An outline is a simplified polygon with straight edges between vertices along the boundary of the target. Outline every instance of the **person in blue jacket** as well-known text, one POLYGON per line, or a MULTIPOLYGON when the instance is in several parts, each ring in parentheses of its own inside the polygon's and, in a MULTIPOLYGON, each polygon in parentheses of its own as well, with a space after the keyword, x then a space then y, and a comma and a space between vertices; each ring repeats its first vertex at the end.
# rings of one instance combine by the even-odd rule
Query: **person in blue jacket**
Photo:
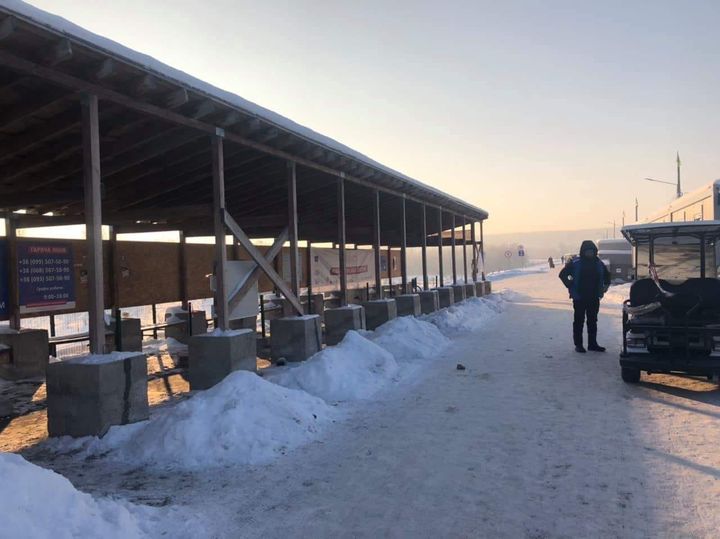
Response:
POLYGON ((570 297, 573 301, 574 314, 573 329, 573 337, 576 352, 585 354, 586 350, 583 345, 583 326, 587 318, 588 348, 591 351, 603 352, 607 349, 597 344, 597 319, 599 311, 600 301, 610 284, 610 274, 606 266, 598 257, 598 249, 594 242, 586 240, 581 243, 580 256, 574 257, 567 261, 564 267, 560 272, 559 277, 568 290, 570 297))

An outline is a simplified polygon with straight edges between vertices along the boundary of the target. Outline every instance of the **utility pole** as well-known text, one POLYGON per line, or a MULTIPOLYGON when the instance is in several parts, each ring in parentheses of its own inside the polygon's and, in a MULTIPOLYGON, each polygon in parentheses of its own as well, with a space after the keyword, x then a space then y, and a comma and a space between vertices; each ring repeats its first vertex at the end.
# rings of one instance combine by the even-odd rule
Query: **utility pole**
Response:
POLYGON ((677 198, 680 198, 682 196, 681 183, 681 179, 680 170, 681 162, 679 156, 679 152, 678 150, 676 159, 677 167, 677 198))
POLYGON ((639 221, 638 214, 638 209, 639 205, 637 197, 635 199, 635 222, 637 222, 639 221))

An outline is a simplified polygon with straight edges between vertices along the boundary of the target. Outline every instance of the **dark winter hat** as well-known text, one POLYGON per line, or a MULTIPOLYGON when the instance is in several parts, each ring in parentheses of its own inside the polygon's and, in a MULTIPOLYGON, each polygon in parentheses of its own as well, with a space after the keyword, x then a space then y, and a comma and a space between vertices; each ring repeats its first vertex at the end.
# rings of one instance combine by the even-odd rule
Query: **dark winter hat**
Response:
POLYGON ((581 245, 579 253, 582 256, 585 251, 591 249, 594 251, 595 255, 597 255, 598 251, 598 249, 596 245, 593 241, 589 240, 584 240, 581 245))

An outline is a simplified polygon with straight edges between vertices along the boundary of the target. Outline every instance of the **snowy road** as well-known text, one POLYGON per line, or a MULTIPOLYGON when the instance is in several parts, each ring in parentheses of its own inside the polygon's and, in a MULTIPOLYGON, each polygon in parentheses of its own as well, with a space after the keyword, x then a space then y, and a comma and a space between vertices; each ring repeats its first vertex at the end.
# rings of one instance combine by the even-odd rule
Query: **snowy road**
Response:
POLYGON ((186 512, 208 516, 208 537, 713 537, 720 528, 720 516, 716 510, 720 497, 720 392, 707 382, 671 377, 644 378, 639 387, 622 384, 617 360, 620 310, 611 304, 601 310, 599 341, 608 347, 607 354, 575 354, 570 343, 571 314, 566 296, 554 273, 521 276, 502 282, 522 295, 478 332, 458 337, 442 360, 431 363, 419 382, 383 392, 378 400, 353 407, 352 418, 336 425, 325 439, 299 449, 268 466, 229 468, 209 473, 148 476, 147 470, 121 475, 110 467, 91 473, 84 466, 61 469, 79 487, 97 494, 113 492, 139 500, 168 496, 174 504, 187 505, 186 512), (468 370, 455 370, 458 361, 468 370))

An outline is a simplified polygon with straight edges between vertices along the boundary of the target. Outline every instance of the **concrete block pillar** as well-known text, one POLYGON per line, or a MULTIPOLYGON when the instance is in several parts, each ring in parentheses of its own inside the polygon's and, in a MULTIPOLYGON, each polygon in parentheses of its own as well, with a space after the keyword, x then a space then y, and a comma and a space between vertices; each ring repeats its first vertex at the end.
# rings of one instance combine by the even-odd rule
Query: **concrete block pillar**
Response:
POLYGON ((429 314, 438 310, 439 308, 439 296, 437 290, 428 290, 419 292, 420 301, 421 305, 421 310, 422 314, 429 314))
POLYGON ((327 345, 334 345, 340 342, 348 331, 353 330, 365 329, 365 311, 363 307, 359 305, 349 305, 324 311, 325 323, 325 341, 327 345))
POLYGON ((465 289, 465 296, 466 298, 475 297, 476 295, 476 291, 475 284, 473 283, 467 283, 464 285, 465 289))
POLYGON ((141 319, 135 318, 122 318, 120 322, 120 343, 116 343, 117 335, 116 319, 111 319, 110 324, 106 324, 106 331, 111 332, 113 336, 113 349, 120 350, 124 352, 131 351, 141 352, 143 337, 141 326, 141 319))
POLYGON ((464 285, 456 284, 458 285, 452 285, 454 302, 458 302, 463 301, 466 297, 466 291, 464 285))
POLYGON ((271 349, 271 357, 274 362, 281 357, 293 362, 305 360, 322 349, 322 333, 320 316, 315 314, 301 316, 280 318, 271 320, 271 335, 270 339, 271 349))
POLYGON ((477 297, 481 297, 485 295, 485 289, 484 282, 482 281, 478 281, 474 283, 477 297))
POLYGON ((403 294, 395 297, 397 308, 397 316, 419 316, 421 313, 421 302, 420 295, 416 294, 403 294))
POLYGON ((0 363, 0 377, 11 379, 17 379, 41 376, 45 376, 49 358, 48 331, 37 329, 24 329, 16 330, 5 328, 0 331, 0 346, 4 349, 0 363))
POLYGON ((257 327, 257 315, 248 317, 233 319, 228 322, 231 330, 249 329, 255 331, 257 327))
POLYGON ((363 306, 365 309, 366 323, 367 329, 372 330, 389 321, 397 317, 397 305, 395 299, 382 299, 365 302, 363 306))
POLYGON ((445 287, 439 287, 435 289, 438 293, 439 303, 439 308, 446 308, 454 304, 455 300, 454 295, 454 291, 452 287, 447 286, 445 287))
POLYGON ((110 354, 78 356, 50 363, 47 369, 48 432, 51 437, 68 435, 75 437, 102 435, 112 426, 126 424, 144 420, 149 417, 147 389, 147 363, 145 355, 129 352, 114 352, 110 354))
POLYGON ((491 281, 483 281, 484 291, 484 295, 488 295, 492 293, 492 285, 491 281))
MULTIPOLYGON (((186 311, 176 311, 172 313, 166 313, 165 323, 170 323, 174 321, 186 322, 168 326, 165 330, 165 338, 172 338, 184 344, 188 344, 190 336, 187 320, 190 314, 186 311)), ((205 311, 193 311, 191 325, 192 335, 198 335, 207 333, 208 326, 205 311)))
POLYGON ((207 333, 190 337, 189 345, 189 380, 191 390, 207 389, 217 384, 233 371, 240 370, 256 371, 256 333, 254 329, 241 329, 222 332, 207 333))

